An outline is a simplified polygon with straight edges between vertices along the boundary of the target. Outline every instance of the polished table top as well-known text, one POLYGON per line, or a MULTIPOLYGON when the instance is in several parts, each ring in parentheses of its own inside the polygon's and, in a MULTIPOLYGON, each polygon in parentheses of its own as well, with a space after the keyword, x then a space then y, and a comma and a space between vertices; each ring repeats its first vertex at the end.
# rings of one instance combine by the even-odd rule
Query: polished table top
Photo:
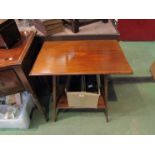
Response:
POLYGON ((40 52, 31 71, 30 75, 70 75, 91 74, 131 74, 132 70, 126 59, 120 46, 117 40, 84 40, 80 41, 45 41, 40 52))

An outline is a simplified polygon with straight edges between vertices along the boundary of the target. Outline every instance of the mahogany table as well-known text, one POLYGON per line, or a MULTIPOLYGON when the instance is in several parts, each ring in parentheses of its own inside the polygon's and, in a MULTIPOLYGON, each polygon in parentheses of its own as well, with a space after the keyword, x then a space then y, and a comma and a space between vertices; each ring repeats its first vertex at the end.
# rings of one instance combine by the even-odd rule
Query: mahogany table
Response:
POLYGON ((53 82, 52 87, 53 89, 52 118, 56 122, 56 114, 59 109, 68 109, 70 108, 68 104, 65 96, 58 98, 58 94, 57 92, 58 88, 57 83, 57 77, 64 75, 66 76, 71 75, 101 75, 102 79, 103 89, 102 97, 99 98, 98 109, 104 109, 105 111, 106 120, 108 121, 107 95, 108 91, 108 75, 113 74, 131 74, 132 70, 127 61, 124 55, 122 50, 119 45, 118 41, 114 40, 85 40, 80 41, 48 41, 44 42, 43 46, 35 62, 31 71, 30 75, 35 76, 53 76, 53 82))
POLYGON ((46 119, 48 121, 48 117, 43 107, 41 106, 32 81, 32 78, 29 77, 29 73, 32 66, 34 62, 39 50, 38 47, 38 42, 35 38, 35 32, 31 31, 32 32, 26 32, 21 34, 21 40, 15 44, 12 48, 8 49, 0 49, 0 96, 2 96, 12 94, 26 90, 30 92, 32 95, 33 100, 35 105, 36 105, 40 112, 42 112, 46 119))

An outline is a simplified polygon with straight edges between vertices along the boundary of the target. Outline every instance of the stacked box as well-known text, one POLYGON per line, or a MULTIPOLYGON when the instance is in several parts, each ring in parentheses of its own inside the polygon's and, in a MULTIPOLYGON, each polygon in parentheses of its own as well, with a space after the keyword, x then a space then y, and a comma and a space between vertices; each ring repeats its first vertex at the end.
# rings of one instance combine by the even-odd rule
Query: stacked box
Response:
POLYGON ((48 20, 44 19, 46 20, 33 20, 33 23, 38 30, 40 31, 45 35, 52 35, 56 33, 62 32, 64 29, 64 28, 62 20, 58 19, 48 20))

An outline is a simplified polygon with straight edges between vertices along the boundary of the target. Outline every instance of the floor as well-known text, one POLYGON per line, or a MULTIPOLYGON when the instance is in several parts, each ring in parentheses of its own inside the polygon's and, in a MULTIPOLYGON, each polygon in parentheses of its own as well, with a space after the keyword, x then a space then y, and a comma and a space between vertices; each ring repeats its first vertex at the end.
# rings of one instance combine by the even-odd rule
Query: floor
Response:
MULTIPOLYGON (((99 35, 103 36, 101 35, 115 35, 117 36, 119 34, 114 27, 111 21, 107 22, 109 23, 104 23, 101 21, 97 21, 99 22, 91 23, 91 24, 80 27, 79 32, 77 33, 73 33, 70 29, 66 28, 65 27, 63 32, 60 32, 53 35, 54 37, 63 36, 74 36, 89 35, 87 36, 93 35, 97 36, 99 35)), ((28 24, 29 23, 25 20, 19 22, 17 19, 16 22, 20 31, 26 31, 24 30, 31 31, 29 30, 34 31, 36 31, 36 30, 35 26, 27 26, 28 24)), ((41 36, 44 35, 38 30, 37 30, 37 34, 41 36)))
POLYGON ((76 112, 70 111, 64 111, 59 113, 58 117, 58 121, 55 123, 51 122, 51 119, 49 122, 45 122, 41 114, 37 111, 35 111, 33 118, 31 122, 30 129, 25 130, 13 129, 0 129, 0 134, 43 134, 62 135, 66 134, 73 135, 71 134, 77 135, 81 134, 88 135, 92 134, 99 135, 115 135, 122 134, 120 135, 133 134, 155 134, 155 99, 155 84, 151 77, 149 70, 150 66, 155 59, 155 42, 120 42, 121 46, 123 49, 128 60, 134 71, 134 74, 129 76, 122 75, 122 76, 115 75, 111 76, 112 81, 116 98, 115 100, 110 100, 108 106, 109 104, 109 114, 110 122, 106 124, 105 118, 103 112, 94 112, 90 111, 84 112, 80 111, 76 112))
POLYGON ((114 27, 111 21, 107 22, 109 23, 104 23, 101 21, 97 21, 99 22, 92 23, 88 25, 82 26, 79 28, 79 32, 77 33, 73 33, 70 29, 66 28, 65 28, 63 32, 57 33, 53 36, 73 35, 75 36, 82 35, 102 35, 111 34, 115 35, 115 34, 117 35, 118 33, 114 27))

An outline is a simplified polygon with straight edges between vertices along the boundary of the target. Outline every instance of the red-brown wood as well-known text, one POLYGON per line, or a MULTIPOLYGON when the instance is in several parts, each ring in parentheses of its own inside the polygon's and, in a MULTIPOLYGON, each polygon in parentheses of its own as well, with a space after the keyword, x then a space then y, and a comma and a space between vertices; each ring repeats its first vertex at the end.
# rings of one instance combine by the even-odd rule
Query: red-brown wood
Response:
POLYGON ((10 69, 6 70, 0 71, 0 96, 4 94, 8 94, 16 92, 23 90, 23 88, 22 84, 18 78, 16 74, 13 70, 10 69))
POLYGON ((46 41, 43 46, 35 63, 31 71, 31 75, 64 75, 95 74, 131 74, 132 70, 127 61, 119 45, 118 41, 114 40, 88 40, 84 41, 85 40, 81 41, 46 41))
POLYGON ((34 103, 37 107, 44 115, 47 120, 48 118, 48 117, 39 101, 34 88, 31 82, 33 79, 30 80, 28 76, 29 73, 35 58, 37 55, 37 50, 35 47, 39 45, 37 44, 36 46, 35 39, 35 32, 31 31, 32 32, 26 32, 21 34, 21 39, 15 46, 10 49, 0 49, 0 96, 2 96, 15 93, 21 91, 25 90, 29 91, 32 95, 34 103))
POLYGON ((155 80, 155 61, 154 61, 150 68, 150 70, 154 80, 155 80))
MULTIPOLYGON (((67 109, 72 108, 68 106, 67 97, 61 97, 57 103, 57 92, 56 79, 57 75, 76 75, 97 74, 101 74, 105 75, 112 74, 131 74, 132 70, 127 61, 124 55, 122 50, 119 45, 118 41, 114 40, 83 40, 81 41, 46 41, 43 46, 31 71, 30 75, 39 76, 46 75, 53 76, 53 90, 52 94, 53 98, 52 109, 52 119, 56 122, 56 113, 57 109, 67 109)), ((103 94, 104 98, 100 97, 98 107, 97 109, 104 109, 105 111, 106 120, 108 123, 107 98, 107 93, 108 83, 107 78, 104 81, 104 92, 103 94)))
POLYGON ((21 40, 10 49, 0 49, 0 68, 5 67, 16 65, 17 65, 21 64, 23 60, 26 55, 29 48, 34 38, 35 34, 35 33, 31 31, 31 32, 22 33, 21 38, 21 40))

